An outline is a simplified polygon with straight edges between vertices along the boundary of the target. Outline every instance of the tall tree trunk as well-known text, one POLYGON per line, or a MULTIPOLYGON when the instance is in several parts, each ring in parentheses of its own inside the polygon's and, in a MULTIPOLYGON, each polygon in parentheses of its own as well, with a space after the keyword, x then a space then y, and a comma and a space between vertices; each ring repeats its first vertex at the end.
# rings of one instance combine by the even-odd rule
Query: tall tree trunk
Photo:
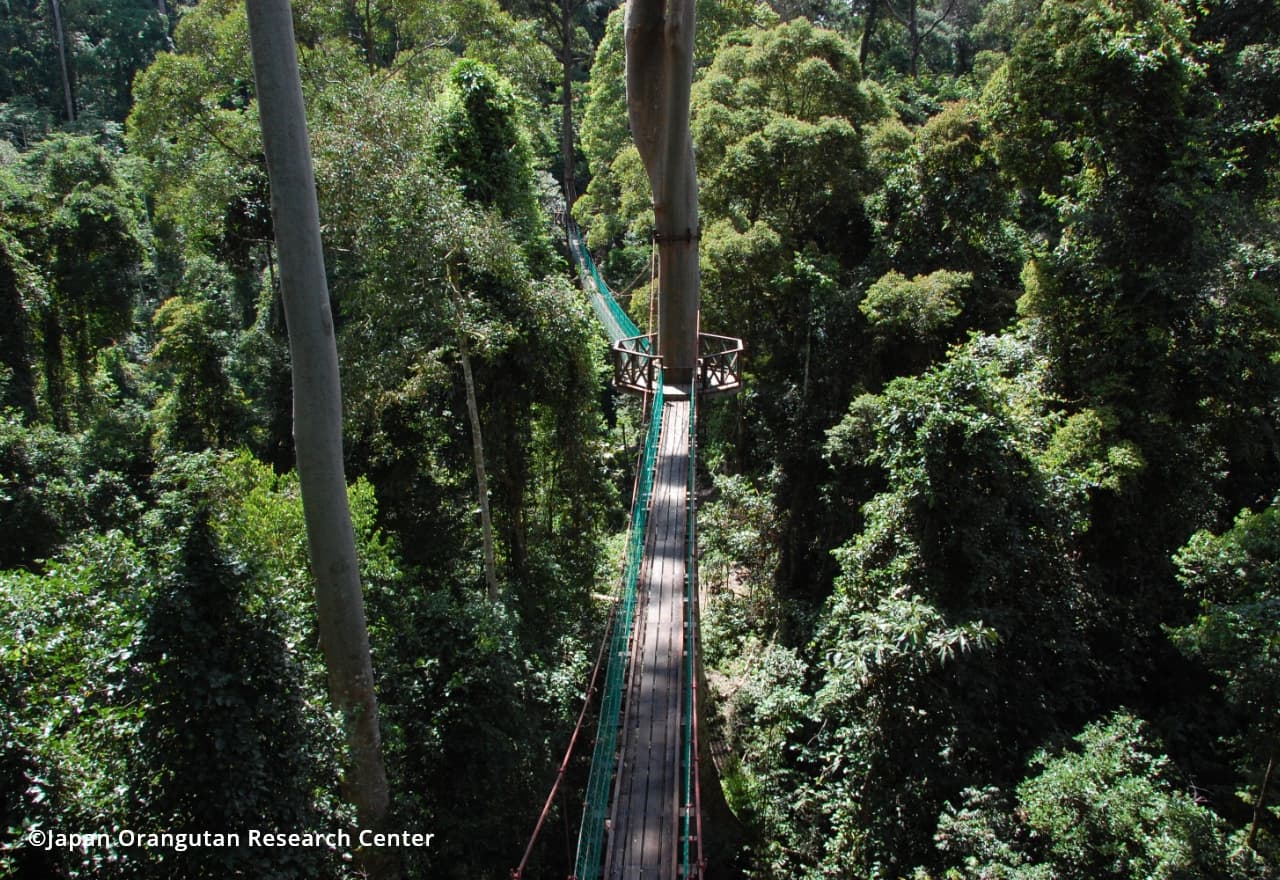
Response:
POLYGON ((33 423, 38 415, 34 372, 30 352, 29 333, 30 321, 19 286, 17 265, 18 258, 12 251, 5 253, 5 247, 16 248, 16 243, 11 244, 0 238, 0 300, 4 305, 4 313, 11 315, 0 329, 0 363, 11 371, 11 379, 4 396, 0 398, 0 406, 13 406, 19 409, 27 423, 33 423))
POLYGON ((60 63, 61 81, 62 81, 67 118, 68 122, 74 122, 76 118, 75 104, 70 76, 70 69, 63 26, 61 16, 59 0, 50 0, 60 63))
POLYGON ((566 200, 566 209, 571 210, 577 197, 576 188, 576 172, 574 156, 574 127, 572 111, 573 26, 572 13, 572 0, 561 0, 561 51, 562 73, 562 133, 561 142, 563 169, 563 183, 566 200))
POLYGON ((625 25, 627 105, 633 137, 647 172, 653 193, 656 236, 659 248, 659 283, 658 346, 669 381, 682 384, 691 382, 697 359, 699 292, 698 236, 699 232, 697 180, 689 124, 689 113, 695 30, 695 0, 628 0, 625 25))
POLYGON ((363 40, 367 66, 372 72, 376 67, 376 52, 374 26, 372 12, 372 5, 370 0, 365 0, 362 20, 363 40))
POLYGON ((487 598, 490 603, 497 603, 499 599, 499 589, 496 571, 496 559, 489 496, 488 477, 486 468, 481 426, 466 330, 464 324, 465 315, 461 292, 450 276, 449 283, 452 291, 456 313, 458 343, 463 372, 468 412, 471 427, 473 454, 477 484, 477 491, 481 519, 485 577, 487 588, 487 598))
MULTIPOLYGON (((342 412, 338 358, 323 258, 318 209, 289 0, 246 0, 250 39, 279 260, 279 273, 289 337, 294 393, 294 436, 312 571, 316 581, 317 615, 331 698, 342 713, 350 760, 344 790, 355 806, 361 829, 380 829, 389 810, 389 792, 381 749, 377 706, 360 579, 343 469, 342 412)), ((358 852, 368 877, 390 878, 399 876, 398 861, 392 852, 358 852)))
POLYGON ((50 411, 52 423, 57 430, 64 432, 70 431, 70 424, 66 411, 66 381, 63 341, 64 336, 62 325, 54 308, 46 305, 42 319, 42 348, 46 398, 50 411))

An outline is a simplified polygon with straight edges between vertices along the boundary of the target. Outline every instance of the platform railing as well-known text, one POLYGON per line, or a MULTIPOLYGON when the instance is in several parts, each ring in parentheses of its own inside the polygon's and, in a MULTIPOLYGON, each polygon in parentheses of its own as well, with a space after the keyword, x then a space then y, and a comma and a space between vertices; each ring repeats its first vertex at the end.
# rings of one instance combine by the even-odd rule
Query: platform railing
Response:
POLYGON ((662 370, 662 357, 653 352, 656 348, 656 336, 652 334, 623 339, 613 344, 612 349, 614 369, 614 382, 617 387, 641 393, 645 393, 654 391, 662 370))
MULTIPOLYGON (((699 392, 707 394, 730 393, 742 387, 742 357, 744 346, 741 339, 711 334, 699 334, 699 353, 696 372, 699 392)), ((657 345, 656 334, 623 338, 612 345, 615 386, 641 394, 654 391, 655 376, 659 375, 663 365, 661 356, 655 353, 657 345)))
POLYGON ((742 385, 741 359, 744 348, 743 340, 737 338, 710 334, 700 333, 698 341, 699 351, 697 376, 699 383, 699 390, 704 393, 725 393, 738 390, 742 385))

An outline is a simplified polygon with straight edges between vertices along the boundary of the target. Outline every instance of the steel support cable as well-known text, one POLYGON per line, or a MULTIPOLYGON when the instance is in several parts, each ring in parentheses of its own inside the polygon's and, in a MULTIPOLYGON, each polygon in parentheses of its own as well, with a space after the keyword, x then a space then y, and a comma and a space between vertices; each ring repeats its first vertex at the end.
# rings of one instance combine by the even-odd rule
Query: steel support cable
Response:
POLYGON ((564 756, 558 770, 557 775, 518 867, 511 871, 511 880, 521 880, 536 842, 548 816, 555 797, 562 782, 593 696, 596 690, 596 684, 605 655, 605 650, 609 643, 617 606, 616 602, 609 614, 589 684, 583 700, 583 704, 564 756))
MULTIPOLYGON (((689 537, 690 543, 687 574, 689 587, 691 712, 692 716, 692 750, 693 804, 695 821, 696 859, 696 878, 703 879, 706 863, 703 848, 700 776, 700 758, 698 732, 698 616, 699 588, 698 577, 696 467, 697 443, 697 409, 698 385, 696 381, 690 387, 691 412, 689 440, 689 537)), ((701 337, 701 310, 697 314, 697 334, 701 337)))

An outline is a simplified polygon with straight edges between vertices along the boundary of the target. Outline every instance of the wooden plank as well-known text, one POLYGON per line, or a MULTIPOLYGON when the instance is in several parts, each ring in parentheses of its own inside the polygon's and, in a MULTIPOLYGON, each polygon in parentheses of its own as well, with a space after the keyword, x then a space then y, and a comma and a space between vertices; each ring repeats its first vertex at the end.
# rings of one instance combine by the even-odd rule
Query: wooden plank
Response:
POLYGON ((605 867, 607 880, 677 880, 680 718, 684 640, 683 631, 689 407, 686 399, 665 404, 640 586, 643 601, 625 713, 622 754, 619 765, 605 867))

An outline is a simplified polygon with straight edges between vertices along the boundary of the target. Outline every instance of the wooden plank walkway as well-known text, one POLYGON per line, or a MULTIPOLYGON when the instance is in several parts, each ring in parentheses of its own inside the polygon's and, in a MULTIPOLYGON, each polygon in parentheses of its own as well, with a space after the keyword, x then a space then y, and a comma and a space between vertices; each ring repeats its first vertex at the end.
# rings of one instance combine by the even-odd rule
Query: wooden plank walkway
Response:
POLYGON ((637 620, 626 703, 622 751, 618 766, 604 876, 608 880, 677 880, 679 817, 680 724, 686 560, 689 410, 688 399, 668 400, 663 409, 662 428, 639 589, 643 605, 637 620))

